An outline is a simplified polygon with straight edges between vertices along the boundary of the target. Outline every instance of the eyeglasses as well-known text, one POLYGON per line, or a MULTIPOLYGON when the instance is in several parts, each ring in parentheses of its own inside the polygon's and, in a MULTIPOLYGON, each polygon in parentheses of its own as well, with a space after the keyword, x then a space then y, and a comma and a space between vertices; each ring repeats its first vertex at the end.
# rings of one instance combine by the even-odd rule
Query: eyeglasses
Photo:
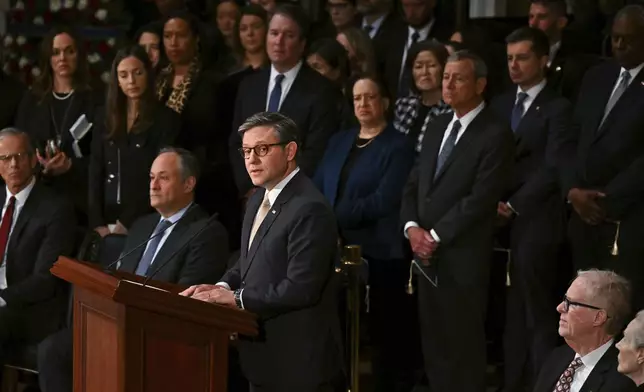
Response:
POLYGON ((279 142, 281 143, 264 144, 260 144, 253 147, 244 147, 237 149, 243 158, 249 159, 251 155, 251 151, 254 151, 255 155, 259 157, 263 157, 267 155, 272 147, 277 146, 282 146, 287 144, 290 142, 279 142))
POLYGON ((583 307, 595 310, 601 310, 602 308, 587 304, 578 302, 571 301, 568 297, 564 295, 563 302, 564 306, 563 308, 566 313, 568 312, 571 305, 576 306, 583 307))
POLYGON ((25 152, 20 152, 22 153, 8 154, 0 155, 0 162, 4 163, 8 163, 12 162, 14 158, 18 161, 19 161, 23 160, 29 156, 29 153, 25 152))

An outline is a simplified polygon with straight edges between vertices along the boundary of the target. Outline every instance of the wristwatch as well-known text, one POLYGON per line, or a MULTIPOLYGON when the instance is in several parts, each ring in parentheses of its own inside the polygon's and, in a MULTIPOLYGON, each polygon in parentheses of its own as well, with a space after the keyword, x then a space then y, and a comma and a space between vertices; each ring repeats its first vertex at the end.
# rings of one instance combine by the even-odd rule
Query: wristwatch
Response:
POLYGON ((236 305, 238 308, 243 309, 241 298, 241 289, 238 289, 233 292, 236 305))

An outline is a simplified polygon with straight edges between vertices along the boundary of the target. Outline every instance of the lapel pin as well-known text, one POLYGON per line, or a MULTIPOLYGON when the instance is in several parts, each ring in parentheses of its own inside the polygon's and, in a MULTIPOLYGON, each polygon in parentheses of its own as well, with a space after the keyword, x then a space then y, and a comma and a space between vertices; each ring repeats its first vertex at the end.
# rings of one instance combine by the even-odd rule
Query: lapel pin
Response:
POLYGON ((272 214, 276 214, 276 211, 274 210, 272 210, 272 214))
POLYGON ((537 106, 536 109, 538 112, 540 110, 540 106, 537 106))

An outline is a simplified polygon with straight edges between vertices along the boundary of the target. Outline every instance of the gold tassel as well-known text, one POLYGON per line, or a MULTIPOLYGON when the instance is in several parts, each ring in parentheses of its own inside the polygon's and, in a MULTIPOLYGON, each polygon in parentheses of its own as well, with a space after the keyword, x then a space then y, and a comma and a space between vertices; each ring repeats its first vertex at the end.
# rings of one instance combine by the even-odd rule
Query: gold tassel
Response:
POLYGON ((406 294, 412 295, 414 292, 413 283, 412 285, 413 275, 413 260, 410 264, 409 274, 409 278, 406 292, 408 293, 406 294))
POLYGON ((616 232, 613 245, 612 247, 611 254, 613 256, 618 256, 619 254, 618 242, 619 238, 620 228, 620 220, 614 223, 616 223, 616 232))

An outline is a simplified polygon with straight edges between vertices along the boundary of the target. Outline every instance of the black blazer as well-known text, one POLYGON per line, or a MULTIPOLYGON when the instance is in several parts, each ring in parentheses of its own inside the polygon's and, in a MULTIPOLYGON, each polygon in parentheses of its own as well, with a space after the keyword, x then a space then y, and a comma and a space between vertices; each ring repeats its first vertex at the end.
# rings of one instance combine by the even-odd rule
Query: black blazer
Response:
MULTIPOLYGON (((280 108, 280 112, 295 121, 300 131, 299 154, 299 165, 306 175, 312 176, 323 155, 330 136, 337 131, 340 119, 338 111, 338 102, 342 99, 339 90, 329 81, 303 62, 302 66, 280 108)), ((271 70, 270 66, 245 78, 241 84, 236 98, 235 113, 233 123, 233 130, 230 136, 230 145, 231 157, 236 183, 240 194, 244 195, 253 187, 245 167, 243 159, 237 151, 242 146, 242 139, 237 130, 247 118, 257 113, 266 111, 267 95, 271 70)))
POLYGON ((584 76, 587 71, 601 61, 598 55, 580 53, 575 50, 575 43, 568 40, 564 37, 561 47, 550 64, 547 74, 549 86, 573 103, 577 100, 584 76))
MULTIPOLYGON (((175 225, 170 234, 157 253, 153 263, 149 268, 148 275, 154 274, 153 279, 187 286, 197 284, 216 283, 225 271, 229 254, 227 233, 223 226, 215 220, 211 221, 208 227, 197 235, 198 231, 207 223, 208 217, 207 213, 197 205, 193 205, 175 225), (169 260, 170 256, 188 241, 188 245, 169 260), (167 262, 165 266, 161 265, 167 262)), ((126 253, 138 245, 149 239, 160 220, 160 215, 156 212, 140 218, 134 223, 129 231, 123 252, 126 253)), ((122 260, 119 270, 134 273, 147 247, 143 246, 122 260)))
MULTIPOLYGON (((561 211, 564 205, 564 199, 559 186, 558 167, 563 162, 562 149, 571 132, 572 107, 568 100, 562 97, 552 89, 546 86, 535 99, 521 121, 515 133, 515 143, 516 153, 513 179, 503 201, 509 201, 513 208, 523 217, 532 217, 540 215, 545 211, 553 212, 561 211)), ((491 108, 503 119, 510 120, 516 99, 516 87, 513 90, 494 99, 491 104, 491 108)))
POLYGON ((486 277, 486 264, 478 261, 492 250, 497 205, 510 183, 514 158, 514 138, 512 132, 504 122, 498 119, 490 108, 484 108, 466 129, 440 172, 433 178, 438 154, 445 131, 454 114, 441 115, 429 126, 424 138, 422 149, 415 167, 412 171, 404 190, 401 212, 402 225, 413 220, 426 230, 434 229, 440 238, 440 245, 432 259, 439 259, 439 268, 449 269, 463 287, 475 285, 486 277))
POLYGON ((181 127, 179 116, 171 110, 159 104, 155 109, 153 121, 144 131, 113 140, 107 138, 107 132, 105 128, 104 111, 97 119, 97 130, 92 145, 92 152, 89 167, 89 221, 91 229, 113 223, 118 219, 127 229, 139 217, 151 211, 149 199, 149 174, 151 166, 159 150, 174 143, 181 127))
POLYGON ((575 109, 574 119, 579 128, 578 140, 571 140, 567 145, 567 156, 572 157, 564 167, 564 194, 574 187, 600 190, 606 194, 606 198, 599 200, 607 214, 608 219, 616 221, 632 218, 641 219, 644 208, 644 131, 644 72, 639 73, 614 107, 601 127, 599 127, 607 103, 620 74, 621 67, 616 62, 611 61, 593 68, 586 74, 575 109))
MULTIPOLYGON (((12 230, 6 251, 7 261, 6 279, 8 287, 0 291, 0 295, 10 308, 18 308, 26 311, 28 329, 38 329, 51 332, 64 321, 64 312, 66 307, 65 284, 50 273, 50 269, 60 256, 70 256, 74 249, 76 221, 72 204, 66 199, 37 180, 12 230)), ((7 189, 3 186, 0 191, 0 199, 4 204, 7 189)))
POLYGON ((243 223, 241 253, 236 265, 221 278, 234 289, 243 288, 242 298, 245 309, 260 316, 260 337, 252 340, 242 339, 239 343, 240 362, 249 382, 277 391, 304 390, 332 380, 338 374, 342 363, 334 277, 334 265, 337 252, 338 231, 333 213, 323 196, 303 173, 297 173, 282 190, 257 232, 250 251, 248 247, 250 232, 258 209, 264 197, 265 190, 256 191, 249 201, 243 223))
MULTIPOLYGON (((581 388, 581 392, 625 392, 638 390, 631 379, 617 372, 617 358, 618 350, 612 345, 599 361, 594 368, 581 388)), ((544 363, 539 374, 533 392, 552 392, 558 380, 568 366, 573 360, 576 354, 569 346, 565 345, 555 349, 544 363)))
MULTIPOLYGON (((96 115, 99 111, 99 106, 102 101, 98 94, 90 90, 74 92, 67 115, 60 127, 62 143, 61 150, 72 159, 72 167, 67 173, 54 177, 44 177, 43 179, 60 193, 69 197, 80 212, 87 214, 87 192, 81 191, 87 188, 88 169, 91 150, 91 142, 98 126, 96 115), (79 144, 83 157, 77 159, 72 148, 73 138, 69 132, 70 128, 82 114, 86 115, 88 121, 93 123, 92 129, 80 140, 79 144)), ((47 141, 56 137, 56 131, 52 124, 52 95, 48 95, 42 102, 31 90, 24 94, 16 119, 16 126, 30 136, 35 146, 44 154, 44 148, 47 141)))
POLYGON ((5 72, 0 71, 0 91, 2 91, 3 97, 0 106, 0 130, 15 125, 15 119, 25 90, 25 86, 15 78, 4 73, 5 72))

